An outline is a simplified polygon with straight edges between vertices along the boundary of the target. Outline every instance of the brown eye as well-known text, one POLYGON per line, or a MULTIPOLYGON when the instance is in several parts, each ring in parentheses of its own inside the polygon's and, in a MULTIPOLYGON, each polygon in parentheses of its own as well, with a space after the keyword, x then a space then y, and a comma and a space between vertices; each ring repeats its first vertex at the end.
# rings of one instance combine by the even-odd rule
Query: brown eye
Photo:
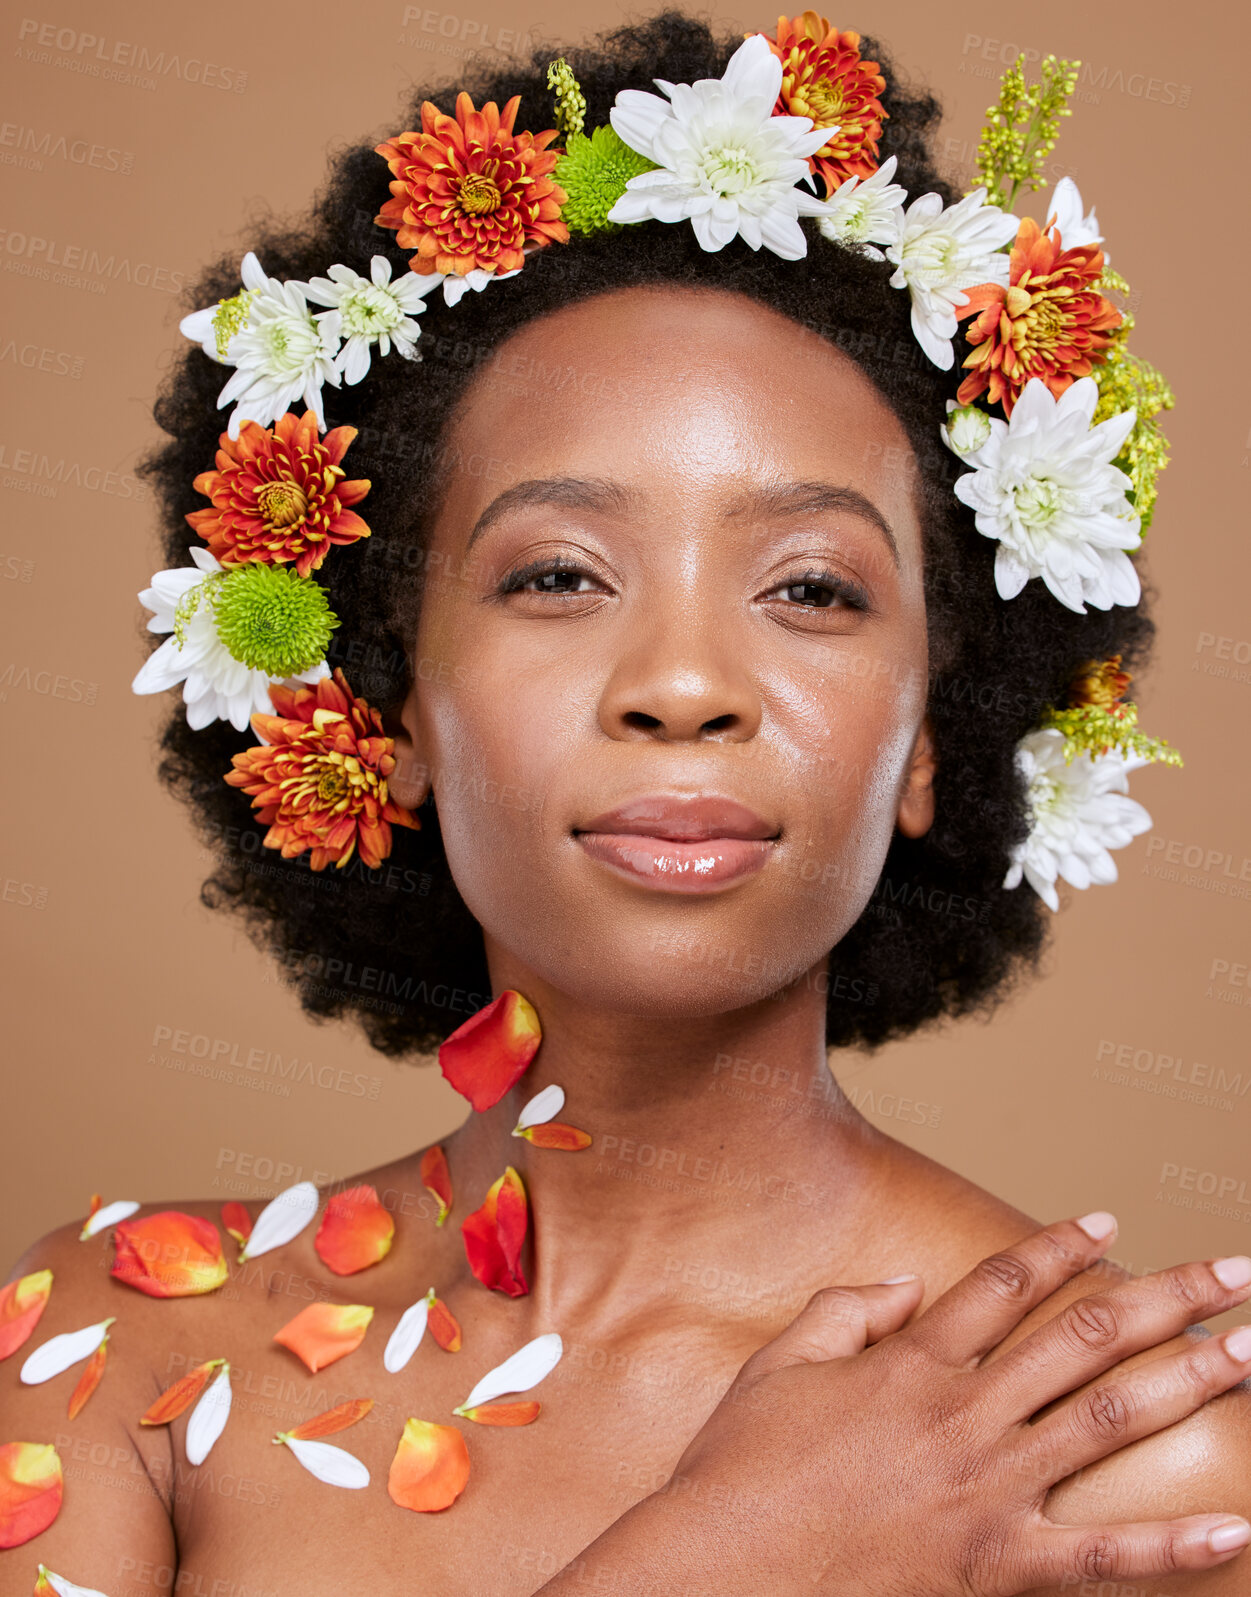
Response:
POLYGON ((774 591, 782 594, 792 603, 804 608, 848 608, 862 610, 870 608, 867 594, 859 585, 834 573, 825 570, 804 572, 774 591))

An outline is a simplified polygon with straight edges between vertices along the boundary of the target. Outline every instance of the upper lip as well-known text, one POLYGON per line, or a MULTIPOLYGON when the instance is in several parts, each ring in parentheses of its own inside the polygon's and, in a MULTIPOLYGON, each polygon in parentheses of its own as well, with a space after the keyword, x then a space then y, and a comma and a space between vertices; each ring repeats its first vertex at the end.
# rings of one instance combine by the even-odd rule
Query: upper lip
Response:
POLYGON ((595 832, 646 835, 677 841, 701 841, 719 837, 750 839, 769 839, 777 837, 780 829, 740 802, 723 795, 650 794, 631 799, 574 828, 574 832, 595 832))

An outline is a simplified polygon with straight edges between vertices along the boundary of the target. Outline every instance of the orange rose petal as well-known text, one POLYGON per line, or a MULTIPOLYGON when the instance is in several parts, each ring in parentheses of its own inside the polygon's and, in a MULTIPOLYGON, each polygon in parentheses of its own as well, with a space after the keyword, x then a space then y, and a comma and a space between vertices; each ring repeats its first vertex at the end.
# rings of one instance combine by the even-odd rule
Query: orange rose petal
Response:
POLYGON ((340 1275, 355 1273, 380 1261, 390 1250, 395 1232, 395 1222, 389 1211, 384 1207, 372 1185, 362 1184, 332 1196, 328 1201, 314 1241, 315 1249, 329 1269, 340 1275))
POLYGON ((221 1218, 223 1227, 242 1247, 251 1234, 253 1223, 247 1206, 240 1201, 230 1200, 222 1205, 221 1218))
POLYGON ((463 1434, 456 1428, 414 1418, 408 1418, 388 1474, 388 1494, 397 1505, 421 1512, 437 1512, 449 1506, 464 1488, 470 1474, 470 1458, 463 1434))
POLYGON ((541 1030, 535 1010, 519 992, 509 989, 468 1019, 445 1040, 438 1051, 442 1074, 456 1090, 466 1097, 477 1112, 495 1105, 525 1072, 541 1043, 541 1030))
POLYGON ((218 1358, 202 1363, 165 1389, 149 1407, 140 1418, 139 1423, 146 1425, 164 1424, 175 1418, 189 1406, 205 1387, 210 1377, 225 1360, 218 1358))
POLYGON ((374 1401, 371 1397, 346 1401, 298 1425, 284 1435, 306 1440, 317 1439, 340 1431, 358 1422, 372 1407, 374 1401))
POLYGON ((518 1426, 531 1423, 537 1416, 540 1410, 540 1403, 533 1399, 509 1403, 491 1403, 479 1405, 471 1409, 457 1410, 463 1417, 479 1424, 494 1426, 518 1426))
POLYGON ((513 1166, 507 1166, 504 1174, 493 1183, 482 1206, 462 1222, 461 1228, 468 1261, 475 1277, 485 1285, 511 1296, 525 1295, 529 1290, 519 1263, 528 1221, 527 1201, 521 1177, 513 1166))
POLYGON ((462 1333, 460 1325, 442 1300, 435 1297, 428 1307, 427 1318, 427 1329, 440 1347, 449 1352, 458 1352, 462 1344, 462 1333))
POLYGON ((288 1348, 314 1372, 352 1352, 360 1345, 374 1313, 372 1306, 315 1303, 309 1305, 273 1335, 273 1340, 288 1348))
POLYGON ((109 1338, 106 1331, 99 1345, 90 1357, 70 1398, 67 1411, 69 1420, 75 1419, 99 1383, 105 1368, 109 1338))
POLYGON ((0 1446, 0 1550, 15 1547, 28 1541, 49 1527, 57 1517, 62 1503, 63 1481, 60 1458, 53 1445, 27 1442, 10 1442, 0 1446))
POLYGON ((517 1134, 537 1147, 573 1151, 581 1150, 592 1144, 591 1134, 570 1125, 558 1122, 546 1122, 522 1128, 517 1134))
POLYGON ((214 1290, 227 1280, 228 1269, 216 1226, 211 1221, 176 1210, 163 1210, 138 1220, 120 1221, 113 1231, 116 1251, 111 1276, 150 1296, 162 1298, 200 1294, 214 1290))
POLYGON ((53 1276, 52 1270, 44 1269, 26 1275, 0 1288, 0 1359, 8 1357, 25 1343, 32 1333, 49 1299, 53 1276))
POLYGON ((453 1198, 450 1174, 444 1150, 441 1145, 434 1145, 426 1150, 422 1157, 419 1174, 422 1184, 436 1200, 439 1206, 435 1222, 436 1226, 442 1226, 450 1210, 453 1198))

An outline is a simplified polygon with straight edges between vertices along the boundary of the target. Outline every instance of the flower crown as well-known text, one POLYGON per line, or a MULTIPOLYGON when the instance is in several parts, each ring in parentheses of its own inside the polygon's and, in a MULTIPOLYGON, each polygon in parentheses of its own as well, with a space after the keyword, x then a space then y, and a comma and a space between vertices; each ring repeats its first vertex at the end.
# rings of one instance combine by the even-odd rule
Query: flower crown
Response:
MULTIPOLYGON (((794 261, 809 249, 799 216, 812 217, 824 238, 891 266, 890 285, 911 295, 911 329, 928 360, 950 371, 962 321, 965 375, 938 431, 967 468, 953 486, 980 533, 996 542, 994 584, 1005 602, 1036 577, 1070 611, 1137 604, 1141 584, 1131 558, 1150 522, 1167 447, 1155 417, 1174 400, 1160 373, 1126 349, 1134 317, 1105 296, 1129 287, 1107 264, 1096 217, 1067 176, 1057 182, 1040 223, 1011 213, 1019 192, 1037 189, 1080 63, 1045 57, 1037 83, 1026 84, 1022 57, 1006 72, 977 149, 979 185, 949 206, 934 192, 911 199, 893 180, 896 157, 878 163, 886 79, 860 52, 860 38, 810 11, 745 37, 719 78, 618 92, 607 125, 584 132, 586 101, 563 58, 549 66, 556 126, 536 134, 514 129, 521 96, 477 108, 462 90, 451 117, 426 100, 420 126, 375 146, 393 176, 377 221, 410 255, 408 277, 393 283, 391 261, 375 254, 368 278, 340 263, 308 281, 275 281, 248 252, 239 293, 184 318, 179 326, 214 362, 234 368, 217 401, 234 405, 212 469, 193 479, 211 505, 186 517, 207 546, 189 549, 193 565, 158 573, 141 595, 151 632, 171 634, 133 679, 139 694, 182 686, 189 726, 251 725, 261 744, 235 756, 225 780, 250 795, 268 847, 342 869, 355 853, 372 869, 390 854, 393 825, 420 825, 387 791, 396 760, 379 716, 324 659, 336 619, 314 574, 334 548, 371 535, 357 510, 371 484, 348 478, 342 462, 357 429, 325 426, 322 387, 362 382, 375 355, 420 361, 418 315, 440 285, 446 305, 536 265, 534 255, 577 234, 620 232, 644 220, 691 226, 702 249, 717 252, 735 239, 794 261)), ((1177 750, 1140 732, 1118 656, 1075 663, 1067 694, 1017 746, 1032 818, 1028 838, 1013 850, 1005 888, 1027 881, 1054 911, 1059 876, 1078 888, 1117 879, 1110 852, 1152 825, 1147 810, 1126 796, 1128 771, 1155 760, 1181 764, 1177 750)))

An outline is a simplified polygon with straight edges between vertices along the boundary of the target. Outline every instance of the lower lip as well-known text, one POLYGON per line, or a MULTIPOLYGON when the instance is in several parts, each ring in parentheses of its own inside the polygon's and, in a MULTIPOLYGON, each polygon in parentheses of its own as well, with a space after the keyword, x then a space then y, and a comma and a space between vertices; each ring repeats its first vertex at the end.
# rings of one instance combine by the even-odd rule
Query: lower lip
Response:
POLYGON ((664 891, 693 894, 714 892, 763 868, 774 841, 723 837, 684 842, 648 835, 583 832, 574 835, 590 855, 634 880, 664 891))

